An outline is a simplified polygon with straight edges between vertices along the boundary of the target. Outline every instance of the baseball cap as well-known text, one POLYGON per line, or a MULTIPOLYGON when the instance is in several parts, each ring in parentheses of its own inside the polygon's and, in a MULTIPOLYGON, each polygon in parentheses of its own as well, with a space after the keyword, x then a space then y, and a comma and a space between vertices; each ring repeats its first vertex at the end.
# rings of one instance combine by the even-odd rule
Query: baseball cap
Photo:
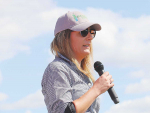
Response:
POLYGON ((54 35, 55 35, 60 32, 64 30, 69 29, 75 31, 80 31, 84 30, 89 27, 91 27, 91 28, 96 30, 97 31, 101 30, 101 26, 97 23, 95 23, 89 22, 89 21, 85 15, 78 11, 74 11, 72 12, 68 11, 67 13, 59 17, 57 21, 55 26, 54 35))

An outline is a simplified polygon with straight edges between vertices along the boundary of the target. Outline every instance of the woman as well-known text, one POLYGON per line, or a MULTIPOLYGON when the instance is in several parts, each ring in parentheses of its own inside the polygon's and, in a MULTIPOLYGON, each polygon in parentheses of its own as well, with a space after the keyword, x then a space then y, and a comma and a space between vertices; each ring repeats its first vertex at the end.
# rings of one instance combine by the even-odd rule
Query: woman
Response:
POLYGON ((74 12, 68 12, 60 17, 58 19, 56 24, 54 33, 55 37, 51 44, 51 51, 55 54, 55 58, 47 67, 44 73, 42 81, 42 92, 44 96, 46 105, 49 113, 98 113, 100 106, 98 96, 107 91, 110 87, 114 86, 112 77, 107 71, 100 77, 95 81, 91 73, 92 47, 92 41, 96 34, 96 31, 101 30, 101 26, 98 24, 89 22, 87 18, 81 13, 76 11, 74 12))

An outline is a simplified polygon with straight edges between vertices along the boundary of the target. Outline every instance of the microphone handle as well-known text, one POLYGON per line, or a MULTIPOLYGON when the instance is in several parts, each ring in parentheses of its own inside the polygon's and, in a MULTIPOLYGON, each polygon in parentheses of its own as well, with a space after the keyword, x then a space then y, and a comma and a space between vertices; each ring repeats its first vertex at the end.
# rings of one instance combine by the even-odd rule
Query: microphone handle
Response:
MULTIPOLYGON (((119 103, 119 100, 117 95, 113 87, 112 87, 107 90, 111 98, 115 104, 119 103)), ((106 71, 103 70, 98 72, 100 76, 106 71)))
POLYGON ((113 87, 112 87, 108 89, 108 92, 111 98, 115 104, 119 103, 119 100, 117 95, 113 87))

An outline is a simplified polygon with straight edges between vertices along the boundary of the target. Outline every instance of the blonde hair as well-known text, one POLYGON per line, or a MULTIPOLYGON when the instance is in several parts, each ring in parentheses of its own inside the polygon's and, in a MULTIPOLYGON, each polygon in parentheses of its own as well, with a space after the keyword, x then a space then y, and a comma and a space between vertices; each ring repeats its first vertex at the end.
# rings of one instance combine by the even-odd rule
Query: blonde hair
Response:
POLYGON ((71 30, 67 29, 67 30, 62 31, 56 34, 56 35, 51 43, 51 50, 54 55, 58 56, 58 52, 60 53, 74 63, 75 63, 78 69, 92 80, 93 84, 95 81, 95 80, 91 73, 92 73, 92 64, 91 66, 93 59, 93 51, 92 46, 91 44, 90 51, 91 51, 90 54, 85 57, 81 62, 81 69, 77 64, 77 60, 73 57, 74 55, 72 54, 74 54, 71 48, 70 38, 71 30))

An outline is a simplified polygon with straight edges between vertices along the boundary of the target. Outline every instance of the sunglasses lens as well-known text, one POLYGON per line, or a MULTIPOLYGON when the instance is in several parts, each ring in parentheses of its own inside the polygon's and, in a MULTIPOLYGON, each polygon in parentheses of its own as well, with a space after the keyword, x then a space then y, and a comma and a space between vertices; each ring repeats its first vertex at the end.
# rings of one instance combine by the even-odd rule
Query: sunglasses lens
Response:
POLYGON ((84 37, 86 37, 88 33, 88 29, 81 31, 81 35, 84 37))
MULTIPOLYGON (((89 31, 88 30, 87 28, 86 30, 84 30, 80 32, 83 37, 86 37, 87 36, 89 31)), ((94 38, 96 34, 96 33, 95 29, 91 29, 90 32, 91 36, 94 38)))
POLYGON ((97 32, 93 29, 91 29, 90 32, 93 38, 95 37, 96 33, 97 32))

